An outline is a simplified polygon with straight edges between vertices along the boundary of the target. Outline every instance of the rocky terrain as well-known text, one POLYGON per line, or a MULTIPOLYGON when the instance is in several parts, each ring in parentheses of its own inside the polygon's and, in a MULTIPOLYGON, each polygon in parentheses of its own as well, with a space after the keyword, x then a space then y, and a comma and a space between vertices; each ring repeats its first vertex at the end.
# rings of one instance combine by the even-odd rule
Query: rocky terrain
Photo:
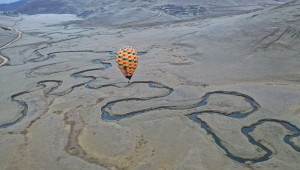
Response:
MULTIPOLYGON (((7 170, 20 169, 24 170, 41 169, 186 169, 266 169, 299 170, 300 163, 300 1, 207 1, 191 1, 187 3, 167 1, 73 1, 52 1, 48 0, 47 8, 41 7, 29 13, 14 16, 0 15, 1 50, 0 55, 10 60, 6 63, 0 60, 0 150, 0 169, 7 170), (126 81, 115 62, 115 55, 119 48, 129 44, 138 51, 139 65, 130 83, 126 81), (52 3, 56 13, 48 8, 52 3), (62 14, 64 10, 72 14, 62 14), (126 4, 130 7, 121 8, 126 4), (89 13, 89 9, 95 10, 89 13)), ((25 7, 32 8, 40 1, 31 0, 17 10, 26 13, 25 7)))

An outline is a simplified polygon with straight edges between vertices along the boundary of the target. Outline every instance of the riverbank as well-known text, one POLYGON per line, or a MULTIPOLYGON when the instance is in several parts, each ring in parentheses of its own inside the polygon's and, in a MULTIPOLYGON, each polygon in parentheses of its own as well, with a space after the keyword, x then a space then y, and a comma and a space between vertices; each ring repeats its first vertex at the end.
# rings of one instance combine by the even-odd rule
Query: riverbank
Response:
MULTIPOLYGON (((22 32, 18 31, 20 30, 14 29, 18 34, 17 38, 16 38, 13 40, 9 42, 1 47, 0 46, 0 51, 8 47, 15 42, 19 40, 22 36, 22 32)), ((9 59, 5 57, 0 54, 0 59, 1 57, 0 63, 0 67, 1 67, 8 63, 9 61, 9 59)))
POLYGON ((97 27, 81 27, 73 23, 81 19, 73 15, 47 14, 30 16, 24 15, 17 28, 22 31, 22 38, 1 51, 10 59, 9 66, 0 68, 0 145, 0 164, 2 169, 92 169, 96 170, 111 169, 199 169, 208 170, 221 169, 244 170, 284 169, 298 170, 300 158, 300 67, 299 56, 300 37, 299 12, 300 2, 246 14, 169 23, 163 22, 165 13, 153 13, 134 20, 141 23, 143 18, 150 18, 150 24, 128 27, 107 28, 99 23, 97 27), (138 52, 139 60, 137 69, 129 84, 118 68, 115 58, 118 49, 126 45, 134 47, 138 52))

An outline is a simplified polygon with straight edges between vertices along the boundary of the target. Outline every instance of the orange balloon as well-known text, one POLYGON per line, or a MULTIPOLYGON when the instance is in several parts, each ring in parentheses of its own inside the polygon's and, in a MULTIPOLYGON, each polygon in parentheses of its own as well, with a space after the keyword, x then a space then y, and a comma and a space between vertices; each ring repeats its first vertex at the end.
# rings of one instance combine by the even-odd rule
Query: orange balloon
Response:
POLYGON ((118 64, 118 66, 121 71, 126 78, 130 80, 136 69, 138 64, 138 59, 137 52, 131 47, 126 46, 125 48, 119 49, 118 53, 116 56, 116 60, 118 64))

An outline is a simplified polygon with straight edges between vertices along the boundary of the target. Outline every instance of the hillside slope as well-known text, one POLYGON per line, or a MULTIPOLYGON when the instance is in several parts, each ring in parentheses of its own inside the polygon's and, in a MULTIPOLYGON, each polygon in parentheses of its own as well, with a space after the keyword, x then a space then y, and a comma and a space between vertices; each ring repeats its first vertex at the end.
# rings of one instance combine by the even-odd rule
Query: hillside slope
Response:
POLYGON ((183 0, 176 1, 166 0, 168 1, 158 0, 146 0, 148 1, 140 0, 114 0, 116 1, 110 0, 21 0, 21 1, 8 4, 0 4, 0 11, 9 11, 15 13, 33 14, 54 13, 59 14, 64 13, 75 14, 81 16, 93 16, 101 14, 110 13, 115 13, 119 11, 135 8, 145 9, 150 10, 160 10, 165 13, 171 15, 181 16, 182 17, 203 15, 219 13, 234 13, 246 11, 251 11, 261 9, 272 6, 284 3, 286 1, 270 0, 266 0, 262 2, 259 0, 250 1, 242 0, 206 0, 200 1, 192 0, 187 2, 183 0))

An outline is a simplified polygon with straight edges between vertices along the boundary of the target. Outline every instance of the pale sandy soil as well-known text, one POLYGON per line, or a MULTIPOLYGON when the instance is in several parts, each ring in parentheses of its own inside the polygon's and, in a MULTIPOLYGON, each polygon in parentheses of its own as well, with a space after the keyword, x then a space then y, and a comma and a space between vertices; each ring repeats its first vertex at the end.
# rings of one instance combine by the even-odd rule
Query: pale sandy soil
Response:
POLYGON ((7 64, 9 60, 6 58, 2 56, 0 56, 0 66, 2 66, 6 64, 6 62, 7 64))
POLYGON ((83 20, 72 15, 50 15, 20 16, 19 20, 7 17, 0 17, 0 24, 11 19, 9 23, 18 22, 16 29, 22 32, 22 37, 6 48, 1 50, 1 54, 10 57, 9 65, 0 68, 0 150, 1 154, 0 159, 1 170, 64 169, 197 169, 205 170, 220 169, 269 169, 298 170, 300 165, 300 6, 297 2, 293 4, 247 14, 220 17, 202 20, 191 20, 175 23, 162 22, 158 24, 159 17, 167 18, 158 13, 154 21, 148 20, 145 25, 117 25, 111 28, 103 27, 82 27, 65 24, 83 20), (116 65, 114 56, 118 49, 125 45, 130 45, 139 52, 139 65, 129 85, 116 65))

